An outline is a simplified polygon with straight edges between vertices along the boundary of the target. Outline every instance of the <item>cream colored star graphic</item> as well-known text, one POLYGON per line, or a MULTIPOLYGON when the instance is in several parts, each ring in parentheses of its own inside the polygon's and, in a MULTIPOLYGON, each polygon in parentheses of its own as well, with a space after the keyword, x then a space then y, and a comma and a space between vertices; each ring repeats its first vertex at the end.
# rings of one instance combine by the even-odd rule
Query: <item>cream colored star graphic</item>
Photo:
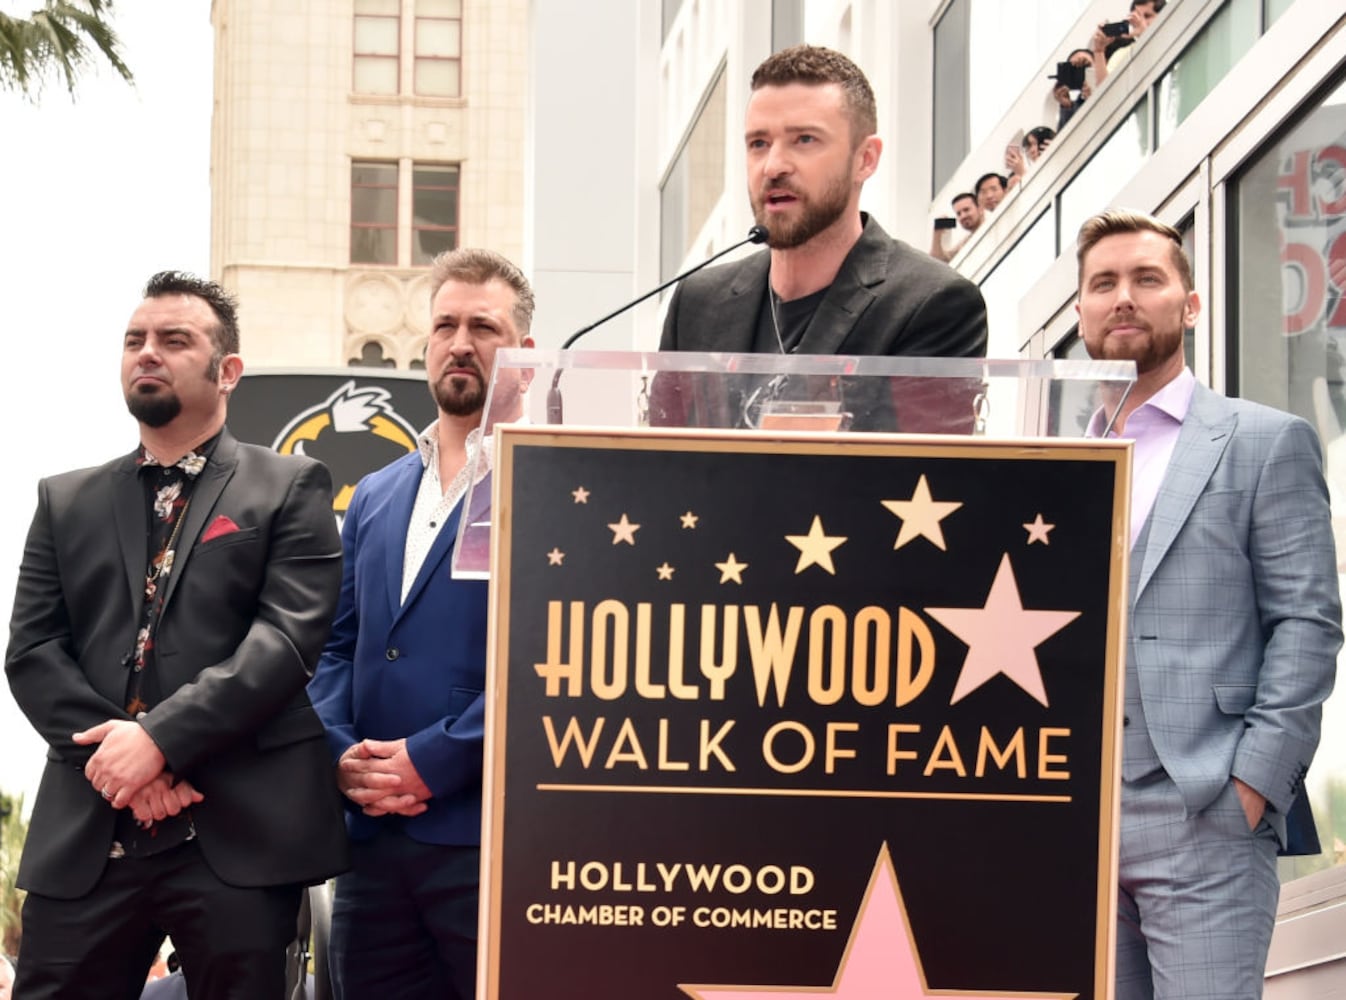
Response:
POLYGON ((587 504, 590 492, 582 486, 572 491, 572 496, 575 504, 587 504))
POLYGON ((689 510, 680 517, 682 527, 686 529, 694 529, 696 528, 699 517, 689 510))
POLYGON ((671 580, 675 571, 675 567, 670 566, 666 561, 655 569, 659 580, 671 580))
POLYGON ((801 551, 795 570, 796 575, 811 565, 818 565, 830 574, 835 575, 835 569, 831 555, 832 551, 848 540, 846 536, 829 536, 825 534, 820 517, 815 515, 809 533, 805 535, 785 535, 785 539, 801 551))
POLYGON ((1045 545, 1050 545, 1048 536, 1049 532, 1054 529, 1055 525, 1045 523, 1042 514, 1038 513, 1033 522, 1023 524, 1022 527, 1029 533, 1026 544, 1030 545, 1037 541, 1045 545))
POLYGON ((1002 559, 983 608, 925 608, 926 612, 969 647, 949 704, 957 702, 1000 674, 1006 676, 1044 706, 1049 704, 1035 650, 1037 646, 1080 616, 1079 611, 1032 610, 1024 608, 1008 553, 1002 559))
POLYGON ((731 551, 726 561, 714 564, 721 572, 720 584, 732 582, 742 585, 742 571, 747 568, 749 564, 737 562, 735 554, 731 551))
POLYGON ((903 521, 893 548, 898 549, 918 537, 925 537, 941 550, 947 551, 940 522, 951 513, 963 506, 963 502, 936 501, 932 499, 926 476, 922 474, 910 500, 881 500, 883 506, 903 521))
POLYGON ((554 547, 547 555, 549 565, 558 566, 563 564, 565 553, 554 547))
POLYGON ((635 544, 634 533, 641 525, 631 523, 626 513, 623 513, 619 522, 606 525, 614 532, 613 545, 623 542, 631 545, 635 544))

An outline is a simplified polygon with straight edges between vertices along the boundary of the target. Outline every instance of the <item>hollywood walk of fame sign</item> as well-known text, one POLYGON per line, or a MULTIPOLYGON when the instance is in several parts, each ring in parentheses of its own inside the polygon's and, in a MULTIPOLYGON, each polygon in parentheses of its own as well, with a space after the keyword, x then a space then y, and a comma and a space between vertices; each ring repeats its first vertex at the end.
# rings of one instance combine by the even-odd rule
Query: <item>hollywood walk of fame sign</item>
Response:
POLYGON ((486 781, 483 995, 494 1000, 571 996, 595 1000, 792 1000, 796 998, 1107 998, 1115 894, 1115 837, 1129 448, 1121 443, 668 432, 625 433, 501 426, 495 467, 492 671, 486 781))

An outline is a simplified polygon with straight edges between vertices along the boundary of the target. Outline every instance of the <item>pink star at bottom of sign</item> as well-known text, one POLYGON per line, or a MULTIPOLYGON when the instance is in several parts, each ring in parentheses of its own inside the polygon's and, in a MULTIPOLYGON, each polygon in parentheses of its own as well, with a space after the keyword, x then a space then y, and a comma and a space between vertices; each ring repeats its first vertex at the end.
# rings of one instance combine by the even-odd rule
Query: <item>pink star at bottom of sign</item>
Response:
POLYGON ((680 985, 681 990, 697 1000, 816 1000, 821 996, 845 1000, 1071 1000, 1079 994, 999 992, 960 993, 943 989, 932 991, 927 985, 886 844, 880 853, 834 982, 829 987, 809 986, 774 987, 741 985, 736 986, 680 985))

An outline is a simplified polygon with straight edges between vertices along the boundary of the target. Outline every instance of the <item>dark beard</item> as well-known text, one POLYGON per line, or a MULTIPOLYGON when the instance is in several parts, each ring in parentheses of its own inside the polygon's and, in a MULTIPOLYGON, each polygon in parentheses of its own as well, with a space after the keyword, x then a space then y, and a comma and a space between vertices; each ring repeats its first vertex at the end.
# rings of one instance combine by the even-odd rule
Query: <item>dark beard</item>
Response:
MULTIPOLYGON (((455 391, 447 386, 444 379, 437 381, 431 385, 431 393, 439 409, 450 416, 467 416, 477 413, 483 408, 485 397, 485 384, 478 369, 475 378, 471 380, 471 384, 459 391, 455 391)), ((464 378, 467 376, 454 376, 464 378)))
POLYGON ((181 400, 170 389, 153 393, 132 392, 126 399, 127 407, 132 416, 140 423, 151 428, 158 428, 166 425, 178 416, 182 408, 181 400))
POLYGON ((754 206, 756 221, 771 233, 766 245, 773 249, 792 249, 803 245, 838 221, 846 210, 850 195, 850 186, 844 175, 837 183, 825 190, 819 199, 803 207, 803 211, 796 221, 788 222, 779 218, 767 218, 764 200, 754 206))

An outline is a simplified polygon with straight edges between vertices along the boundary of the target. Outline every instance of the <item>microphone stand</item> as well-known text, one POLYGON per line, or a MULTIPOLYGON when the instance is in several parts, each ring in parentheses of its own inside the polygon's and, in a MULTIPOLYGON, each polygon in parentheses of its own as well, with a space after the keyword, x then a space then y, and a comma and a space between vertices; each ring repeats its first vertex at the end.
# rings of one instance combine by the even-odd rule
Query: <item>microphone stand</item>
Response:
MULTIPOLYGON (((755 225, 749 229, 747 238, 716 253, 694 266, 574 333, 562 345, 560 350, 568 350, 580 338, 596 328, 700 270, 726 255, 750 243, 759 245, 769 239, 769 231, 761 225, 755 225)), ((547 397, 548 424, 559 424, 563 422, 563 409, 560 382, 564 369, 557 369, 547 397)))

